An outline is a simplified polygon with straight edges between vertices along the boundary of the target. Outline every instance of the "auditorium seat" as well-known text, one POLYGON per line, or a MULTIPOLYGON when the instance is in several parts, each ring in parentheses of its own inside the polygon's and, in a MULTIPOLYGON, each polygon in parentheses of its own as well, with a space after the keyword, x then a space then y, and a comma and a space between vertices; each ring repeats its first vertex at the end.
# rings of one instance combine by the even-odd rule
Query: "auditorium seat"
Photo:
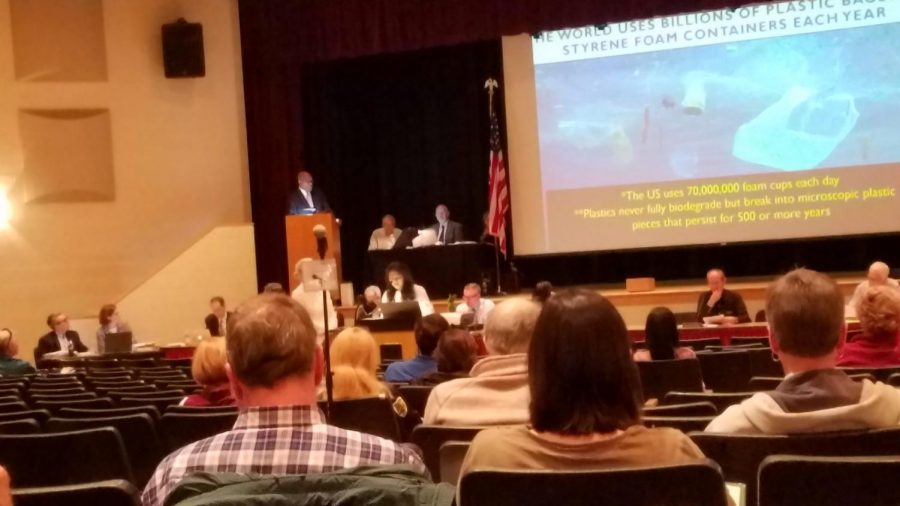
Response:
POLYGON ((91 357, 85 361, 85 368, 89 371, 96 369, 118 369, 125 370, 123 368, 117 359, 91 357))
POLYGON ((384 344, 380 344, 380 355, 382 363, 389 363, 403 360, 402 349, 402 345, 398 343, 386 343, 384 344))
POLYGON ((191 367, 192 363, 192 359, 188 358, 171 359, 163 358, 158 361, 160 365, 163 365, 175 368, 180 367, 191 367))
POLYGON ((73 432, 23 435, 0 435, 0 460, 11 476, 15 487, 34 487, 66 485, 109 479, 120 479, 133 482, 133 476, 121 437, 115 429, 107 427, 73 432))
POLYGON ((108 395, 112 392, 119 393, 142 392, 154 392, 159 391, 155 385, 141 384, 140 385, 128 386, 116 386, 112 387, 106 386, 98 386, 93 390, 99 395, 108 395))
POLYGON ((455 441, 449 441, 441 445, 439 452, 440 470, 441 482, 453 484, 454 486, 458 484, 461 467, 470 446, 471 442, 455 441))
POLYGON ((442 481, 440 466, 440 449, 443 444, 451 441, 470 442, 485 427, 463 427, 428 425, 419 425, 412 430, 410 442, 422 449, 424 462, 435 482, 442 481))
POLYGON ((764 458, 771 455, 846 456, 876 456, 900 454, 900 427, 867 431, 838 432, 784 436, 717 434, 696 432, 689 435, 707 457, 717 462, 721 467, 726 480, 747 484, 747 505, 756 504, 757 474, 760 465, 764 458))
POLYGON ((900 387, 900 373, 894 373, 889 376, 887 383, 892 386, 896 387, 900 387))
POLYGON ((696 359, 677 359, 656 361, 636 362, 640 376, 644 399, 661 399, 670 391, 703 392, 703 383, 700 365, 696 359))
POLYGON ((730 406, 739 403, 752 396, 755 392, 727 393, 687 392, 669 392, 665 397, 662 405, 680 404, 696 402, 709 402, 716 406, 719 413, 721 413, 730 406))
MULTIPOLYGON (((746 392, 751 376, 750 355, 744 351, 704 351, 697 354, 705 387, 715 392, 746 392)), ((674 389, 681 391, 683 389, 674 389)))
POLYGON ((692 403, 664 405, 649 407, 643 407, 642 411, 644 416, 714 416, 719 413, 715 405, 709 402, 692 402, 692 403))
POLYGON ((139 490, 125 480, 108 480, 104 481, 61 486, 45 487, 19 488, 13 490, 13 498, 16 506, 56 506, 60 505, 77 506, 141 506, 139 490))
POLYGON ((0 413, 8 413, 20 411, 26 411, 30 408, 22 401, 16 402, 9 402, 0 404, 0 413))
POLYGON ((643 416, 642 419, 643 424, 648 427, 666 427, 678 429, 683 432, 698 431, 704 430, 715 418, 715 416, 643 416))
POLYGON ((29 398, 32 403, 42 400, 47 400, 51 401, 60 400, 74 400, 72 401, 80 400, 93 399, 98 397, 96 393, 92 392, 76 392, 70 393, 46 392, 43 391, 39 392, 29 392, 29 398))
POLYGON ((22 410, 24 411, 19 411, 4 413, 0 413, 0 422, 5 421, 9 421, 25 419, 33 419, 38 422, 39 425, 43 427, 49 419, 51 415, 49 411, 45 410, 22 410))
POLYGON ((23 418, 23 419, 7 421, 0 421, 0 434, 33 434, 41 432, 41 426, 39 422, 31 418, 23 418))
POLYGON ((107 397, 100 397, 102 398, 72 401, 38 401, 33 404, 36 409, 46 409, 55 415, 63 408, 67 407, 78 408, 113 408, 113 401, 107 397))
POLYGON ((29 385, 29 389, 44 388, 69 388, 82 386, 81 382, 77 377, 71 376, 73 377, 49 378, 41 378, 37 377, 32 380, 29 385))
POLYGON ((886 382, 888 381, 891 375, 900 373, 900 367, 886 367, 874 368, 852 367, 842 367, 841 369, 851 376, 863 374, 871 374, 877 381, 886 382))
POLYGON ((233 413, 237 414, 239 412, 239 408, 233 405, 223 406, 184 406, 174 405, 168 407, 165 413, 199 414, 210 413, 233 413))
POLYGON ((900 503, 900 457, 827 457, 771 456, 764 459, 759 469, 759 506, 786 506, 805 505, 828 506, 863 505, 894 505, 900 503))
POLYGON ((64 408, 59 411, 58 416, 65 418, 102 418, 123 416, 137 414, 147 414, 155 423, 159 422, 161 415, 159 410, 153 406, 135 406, 137 407, 115 408, 64 408))
POLYGON ((162 369, 166 366, 159 366, 154 358, 138 358, 136 359, 120 359, 121 365, 126 369, 162 369))
POLYGON ((761 336, 733 336, 729 342, 733 346, 750 345, 755 347, 770 348, 770 342, 768 336, 763 335, 761 336))
POLYGON ((184 396, 168 396, 170 397, 154 398, 124 397, 117 402, 117 407, 154 406, 163 414, 169 406, 179 404, 184 398, 184 396))
POLYGON ((235 412, 203 413, 186 413, 166 412, 162 417, 160 423, 160 433, 165 451, 170 453, 189 444, 232 429, 239 413, 235 412))
POLYGON ((765 391, 772 391, 785 379, 782 377, 771 377, 755 376, 751 378, 747 389, 754 392, 765 391))
POLYGON ((774 359, 771 348, 766 347, 764 348, 751 348, 744 350, 749 356, 750 361, 751 377, 757 376, 778 377, 784 377, 784 372, 782 364, 778 361, 774 359))
POLYGON ((691 339, 682 341, 680 345, 689 347, 695 351, 702 351, 708 347, 712 346, 721 345, 721 339, 717 337, 712 338, 707 338, 691 339))
POLYGON ((88 369, 85 376, 97 377, 124 376, 132 376, 134 373, 130 370, 121 366, 116 368, 88 369))
POLYGON ((424 414, 428 398, 434 386, 402 386, 398 389, 400 397, 406 402, 410 414, 414 419, 421 420, 424 414))
MULTIPOLYGON (((399 442, 401 438, 400 426, 397 417, 394 412, 391 399, 384 397, 373 397, 360 399, 336 401, 331 404, 331 409, 328 413, 328 420, 330 424, 341 428, 370 434, 399 442)), ((320 402, 319 406, 325 413, 324 402, 320 402)))
POLYGON ((705 460, 685 465, 587 471, 501 471, 486 470, 470 472, 461 478, 457 502, 466 506, 541 506, 554 505, 577 506, 654 506, 662 504, 689 504, 695 506, 725 506, 727 502, 722 474, 715 462, 705 460))
POLYGON ((10 381, 8 382, 0 382, 0 390, 15 390, 21 392, 27 389, 27 383, 19 381, 10 381))
POLYGON ((118 389, 141 386, 139 387, 153 386, 141 380, 123 380, 119 381, 102 381, 92 382, 91 387, 95 390, 102 388, 109 389, 118 389))
POLYGON ((141 391, 129 390, 120 390, 109 390, 108 394, 115 402, 119 402, 123 398, 127 397, 131 398, 152 400, 153 399, 165 399, 177 397, 180 399, 185 396, 184 391, 180 390, 168 390, 164 391, 160 390, 141 391))
POLYGON ((90 375, 85 376, 85 384, 96 386, 101 384, 105 385, 108 384, 127 383, 135 380, 131 375, 94 376, 90 375))
POLYGON ((192 380, 166 380, 162 381, 158 381, 154 382, 154 386, 161 390, 177 389, 185 392, 185 394, 191 394, 203 389, 203 387, 192 380))
POLYGON ((51 418, 47 424, 46 428, 48 432, 65 432, 104 427, 113 427, 118 431, 122 439, 136 481, 135 485, 142 488, 146 483, 164 456, 156 428, 156 423, 150 415, 140 413, 120 416, 100 418, 95 417, 83 418, 51 418))
POLYGON ((30 389, 26 391, 28 395, 73 395, 86 393, 87 389, 82 386, 77 387, 71 387, 56 389, 30 389))
POLYGON ((5 396, 0 396, 0 404, 10 403, 14 403, 23 401, 22 397, 18 395, 3 395, 5 396))

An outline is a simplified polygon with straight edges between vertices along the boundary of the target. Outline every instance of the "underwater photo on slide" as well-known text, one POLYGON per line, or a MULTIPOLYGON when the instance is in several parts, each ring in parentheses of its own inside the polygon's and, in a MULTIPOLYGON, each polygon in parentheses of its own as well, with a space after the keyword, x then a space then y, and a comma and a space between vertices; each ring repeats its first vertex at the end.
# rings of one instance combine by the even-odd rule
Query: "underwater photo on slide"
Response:
MULTIPOLYGON (((544 190, 553 190, 864 166, 900 162, 900 22, 877 25, 672 48, 659 44, 657 49, 614 55, 534 63, 541 170, 544 190)), ((621 37, 633 45, 640 39, 621 37)))

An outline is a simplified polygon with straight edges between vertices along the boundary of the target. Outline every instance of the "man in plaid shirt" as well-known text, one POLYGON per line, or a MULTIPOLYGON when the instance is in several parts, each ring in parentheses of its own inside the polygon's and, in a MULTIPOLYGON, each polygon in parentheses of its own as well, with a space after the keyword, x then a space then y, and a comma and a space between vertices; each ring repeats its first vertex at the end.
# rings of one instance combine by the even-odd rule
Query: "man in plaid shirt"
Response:
POLYGON ((290 475, 328 472, 365 465, 410 464, 424 475, 428 473, 418 454, 392 441, 327 425, 317 406, 316 386, 323 375, 324 355, 316 340, 316 333, 309 316, 298 303, 283 295, 263 294, 241 305, 235 313, 227 332, 228 361, 226 369, 234 396, 241 410, 233 430, 188 445, 166 457, 157 469, 141 495, 144 506, 160 506, 182 478, 193 472, 227 472, 290 475))

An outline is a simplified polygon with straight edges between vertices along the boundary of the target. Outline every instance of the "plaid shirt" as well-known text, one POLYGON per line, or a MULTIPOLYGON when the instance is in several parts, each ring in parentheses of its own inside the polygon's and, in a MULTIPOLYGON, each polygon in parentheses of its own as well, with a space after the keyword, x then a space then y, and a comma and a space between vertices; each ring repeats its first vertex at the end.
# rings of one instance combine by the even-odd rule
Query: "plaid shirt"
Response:
POLYGON ((166 497, 187 474, 200 471, 213 472, 256 473, 272 475, 297 475, 328 472, 365 465, 384 464, 410 464, 427 477, 427 471, 420 457, 414 452, 392 441, 370 435, 329 426, 318 409, 310 406, 252 408, 241 412, 232 430, 191 444, 169 455, 158 467, 142 494, 143 506, 162 505, 166 497))

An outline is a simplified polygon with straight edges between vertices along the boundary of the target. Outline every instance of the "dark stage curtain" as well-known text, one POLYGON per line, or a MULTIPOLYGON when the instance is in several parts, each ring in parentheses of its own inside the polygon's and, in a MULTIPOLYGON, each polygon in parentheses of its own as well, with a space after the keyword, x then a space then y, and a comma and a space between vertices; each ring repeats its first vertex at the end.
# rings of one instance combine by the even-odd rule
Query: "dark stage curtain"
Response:
MULTIPOLYGON (((435 223, 434 210, 438 202, 448 205, 452 219, 465 225, 467 239, 477 240, 482 231, 482 217, 487 208, 489 136, 488 101, 484 83, 489 76, 502 80, 501 48, 498 40, 443 48, 304 65, 302 74, 305 161, 327 192, 332 206, 343 221, 342 234, 344 277, 360 283, 370 231, 380 226, 381 217, 388 212, 396 217, 399 227, 422 227, 435 223)), ((503 96, 495 96, 495 105, 502 114, 503 96)))

